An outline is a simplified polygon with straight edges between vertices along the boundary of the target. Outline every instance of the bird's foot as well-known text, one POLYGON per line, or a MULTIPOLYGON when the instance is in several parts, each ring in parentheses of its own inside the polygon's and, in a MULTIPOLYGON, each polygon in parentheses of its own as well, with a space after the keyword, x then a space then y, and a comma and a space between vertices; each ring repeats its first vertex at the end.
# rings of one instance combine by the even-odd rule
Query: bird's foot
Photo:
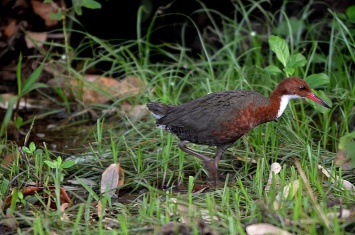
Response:
POLYGON ((214 160, 210 159, 211 160, 204 161, 204 167, 207 172, 209 179, 209 180, 215 187, 219 182, 218 166, 214 160))

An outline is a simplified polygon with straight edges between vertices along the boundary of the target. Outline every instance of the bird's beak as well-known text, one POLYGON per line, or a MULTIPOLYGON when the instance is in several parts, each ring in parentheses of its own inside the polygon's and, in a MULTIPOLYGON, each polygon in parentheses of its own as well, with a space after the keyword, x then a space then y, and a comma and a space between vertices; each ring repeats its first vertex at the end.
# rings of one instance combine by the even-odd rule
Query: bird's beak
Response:
POLYGON ((329 109, 331 108, 325 101, 319 98, 319 97, 312 93, 310 93, 305 97, 312 100, 316 102, 329 109))

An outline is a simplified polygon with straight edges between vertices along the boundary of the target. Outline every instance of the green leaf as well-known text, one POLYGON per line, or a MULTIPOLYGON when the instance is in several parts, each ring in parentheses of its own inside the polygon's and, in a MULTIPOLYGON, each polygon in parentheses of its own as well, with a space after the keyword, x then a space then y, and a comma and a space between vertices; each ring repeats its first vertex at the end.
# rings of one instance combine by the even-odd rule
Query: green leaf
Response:
POLYGON ((277 67, 278 66, 271 65, 269 66, 268 66, 264 68, 265 72, 266 72, 270 75, 276 75, 283 72, 282 71, 282 70, 277 67))
POLYGON ((287 77, 293 75, 295 71, 295 68, 291 67, 285 67, 284 70, 286 74, 287 77))
POLYGON ((22 149, 23 152, 27 154, 32 154, 31 150, 25 146, 23 146, 22 149))
POLYGON ((34 142, 31 142, 29 146, 30 151, 33 152, 36 150, 36 147, 34 142))
POLYGON ((0 132, 0 136, 2 136, 4 133, 8 124, 10 123, 13 111, 14 106, 18 99, 18 96, 12 96, 8 102, 8 106, 4 117, 1 124, 0 132))
POLYGON ((40 65, 39 67, 35 69, 32 73, 27 79, 23 85, 21 94, 19 94, 19 96, 23 96, 29 92, 35 89, 42 87, 47 87, 47 85, 40 83, 38 83, 43 85, 34 85, 36 81, 41 73, 43 69, 43 65, 40 65))
POLYGON ((55 13, 51 12, 49 16, 50 16, 50 19, 60 21, 63 19, 64 15, 62 12, 55 13))
POLYGON ((353 5, 349 7, 346 9, 346 14, 349 19, 353 21, 355 21, 355 5, 353 5))
POLYGON ((290 57, 287 63, 287 67, 298 68, 296 67, 301 67, 305 65, 306 65, 307 61, 305 57, 300 53, 296 53, 296 54, 290 56, 290 57))
POLYGON ((74 6, 74 9, 77 15, 81 16, 82 15, 82 11, 81 6, 74 6))
POLYGON ((339 140, 338 148, 340 149, 344 149, 348 142, 352 142, 350 141, 354 139, 355 141, 355 131, 352 132, 347 134, 341 137, 339 140))
POLYGON ((323 73, 318 73, 320 74, 313 74, 305 78, 305 80, 309 86, 313 89, 323 85, 328 84, 330 83, 330 79, 329 76, 323 73))
POLYGON ((63 162, 61 157, 59 155, 57 158, 57 164, 60 168, 62 164, 62 162, 63 162))
POLYGON ((19 94, 21 94, 22 84, 22 53, 20 53, 16 71, 16 78, 17 82, 18 94, 20 96, 19 94))
POLYGON ((285 68, 287 65, 287 63, 289 59, 290 55, 289 49, 287 44, 285 40, 277 36, 271 35, 269 39, 269 44, 272 51, 275 52, 276 55, 278 59, 283 65, 285 68))
POLYGON ((51 168, 53 169, 57 168, 57 163, 52 161, 45 160, 44 162, 51 168))
POLYGON ((21 116, 17 116, 15 120, 15 125, 16 129, 18 129, 19 130, 23 123, 23 118, 21 116))
POLYGON ((100 3, 93 0, 84 0, 82 4, 82 6, 83 6, 90 9, 99 9, 101 8, 101 4, 100 3))
POLYGON ((76 164, 77 163, 73 160, 66 160, 68 161, 64 161, 61 166, 63 169, 69 168, 76 164))

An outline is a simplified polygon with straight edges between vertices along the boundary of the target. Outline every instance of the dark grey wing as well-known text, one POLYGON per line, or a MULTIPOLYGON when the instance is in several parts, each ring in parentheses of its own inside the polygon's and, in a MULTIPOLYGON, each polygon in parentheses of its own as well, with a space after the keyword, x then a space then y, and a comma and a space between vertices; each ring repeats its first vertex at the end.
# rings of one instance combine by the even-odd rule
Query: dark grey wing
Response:
POLYGON ((194 143, 212 145, 225 144, 220 142, 228 141, 215 134, 228 127, 223 124, 236 118, 235 115, 239 113, 243 108, 253 101, 253 95, 262 96, 257 93, 249 91, 227 91, 225 92, 213 93, 208 95, 176 107, 169 112, 156 123, 166 127, 165 128, 177 135, 182 140, 187 140, 194 143))

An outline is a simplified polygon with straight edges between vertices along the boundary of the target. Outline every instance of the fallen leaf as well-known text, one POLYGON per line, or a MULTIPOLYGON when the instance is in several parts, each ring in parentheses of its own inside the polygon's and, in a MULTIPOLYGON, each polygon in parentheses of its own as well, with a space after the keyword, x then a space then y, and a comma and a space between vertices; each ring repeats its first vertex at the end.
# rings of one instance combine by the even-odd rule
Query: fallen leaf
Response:
POLYGON ((92 187, 97 186, 97 183, 94 181, 90 179, 82 178, 77 177, 76 179, 68 180, 69 183, 76 185, 82 185, 82 183, 84 183, 89 186, 92 187))
MULTIPOLYGON (((127 76, 126 78, 119 80, 113 78, 96 75, 90 75, 86 74, 81 80, 77 79, 70 79, 68 83, 68 81, 59 76, 55 78, 48 81, 47 84, 52 87, 62 88, 65 92, 69 99, 77 99, 81 100, 85 103, 105 103, 111 100, 113 100, 119 97, 123 100, 127 99, 128 97, 133 98, 137 95, 143 92, 146 88, 146 84, 140 79, 134 76, 127 76)), ((58 74, 59 69, 54 67, 54 73, 58 74)), ((46 66, 49 71, 51 67, 46 66)))
POLYGON ((274 176, 276 179, 276 184, 279 184, 279 178, 275 176, 281 171, 282 168, 280 164, 278 163, 272 163, 270 169, 270 171, 268 180, 267 185, 266 185, 264 190, 266 191, 264 192, 269 192, 270 188, 272 184, 274 176))
MULTIPOLYGON (((355 210, 341 209, 339 211, 335 212, 330 212, 326 214, 326 216, 328 219, 333 220, 336 218, 346 220, 352 219, 352 221, 355 217, 355 210)), ((285 218, 285 224, 290 225, 301 224, 303 225, 314 224, 314 218, 304 219, 303 219, 296 221, 285 218)))
POLYGON ((146 108, 146 105, 140 105, 142 104, 134 105, 133 105, 127 102, 123 101, 121 108, 121 114, 129 117, 132 121, 133 122, 135 122, 139 120, 143 117, 148 115, 150 111, 146 108))
POLYGON ((294 181, 290 183, 284 187, 282 193, 278 193, 275 199, 273 206, 275 210, 281 208, 283 201, 288 199, 292 199, 295 195, 298 190, 299 186, 299 180, 294 180, 294 181))
MULTIPOLYGON (((191 226, 184 224, 176 222, 170 222, 166 224, 158 231, 157 235, 171 235, 175 234, 180 235, 186 235, 195 234, 196 231, 193 230, 191 226)), ((197 221, 197 228, 198 230, 196 234, 203 235, 217 235, 217 233, 210 228, 202 221, 197 221)))
POLYGON ((336 158, 334 159, 335 165, 342 167, 345 170, 350 170, 354 168, 355 166, 355 131, 352 132, 347 134, 343 136, 339 139, 338 150, 336 158))
MULTIPOLYGON (((216 216, 211 216, 209 211, 206 209, 201 209, 195 205, 191 204, 189 209, 189 205, 186 201, 180 200, 176 198, 172 198, 167 202, 173 202, 171 203, 175 204, 173 208, 174 213, 172 212, 170 213, 171 215, 175 213, 175 209, 176 207, 177 211, 181 217, 181 222, 184 223, 188 223, 189 216, 199 216, 203 221, 207 223, 211 223, 213 221, 219 221, 219 218, 216 216), (193 213, 193 215, 190 214, 193 213)), ((168 206, 169 209, 169 203, 167 206, 168 206)))
POLYGON ((62 212, 61 216, 61 220, 64 221, 69 221, 69 217, 68 216, 65 212, 65 211, 69 206, 71 204, 67 203, 63 203, 62 205, 61 203, 60 210, 62 212))
POLYGON ((264 223, 261 223, 257 224, 253 224, 246 227, 246 231, 248 235, 290 235, 293 233, 290 233, 287 231, 279 228, 271 224, 264 223))
POLYGON ((44 42, 46 42, 48 33, 46 32, 33 32, 27 31, 25 37, 25 41, 28 49, 29 48, 42 48, 44 42))
POLYGON ((10 19, 8 24, 5 28, 4 31, 4 35, 8 36, 6 37, 11 37, 17 29, 16 20, 14 19, 10 19))
MULTIPOLYGON (((42 109, 48 107, 49 103, 49 101, 45 100, 41 100, 26 98, 22 98, 19 103, 19 109, 25 109, 23 108, 30 109, 42 109)), ((2 98, 3 102, 0 102, 0 108, 4 109, 8 109, 9 107, 9 102, 11 98, 15 97, 15 95, 7 93, 3 93, 5 94, 0 94, 1 98, 2 98)), ((16 106, 16 104, 14 104, 13 107, 14 109, 16 106)))
POLYGON ((333 184, 338 182, 339 183, 346 189, 350 191, 354 194, 355 192, 355 186, 353 184, 346 180, 344 180, 338 176, 336 175, 331 175, 323 166, 319 165, 318 166, 318 170, 319 168, 322 172, 327 178, 328 179, 330 178, 333 184))
MULTIPOLYGON (((41 187, 43 186, 30 186, 23 189, 22 192, 24 198, 27 196, 41 193, 46 190, 50 191, 51 196, 50 196, 46 193, 45 192, 42 196, 44 201, 49 200, 50 200, 50 208, 55 209, 57 208, 56 204, 57 203, 51 199, 53 195, 55 198, 55 186, 41 187)), ((65 189, 61 187, 60 190, 60 204, 67 203, 71 205, 71 201, 65 189)), ((12 194, 5 199, 5 208, 9 207, 11 203, 12 198, 12 194)))
POLYGON ((3 234, 16 234, 15 230, 16 231, 19 225, 17 220, 12 210, 6 210, 6 214, 3 214, 2 212, 2 216, 0 228, 0 233, 3 234), (1 233, 2 232, 4 233, 1 233))
POLYGON ((101 183, 100 187, 100 191, 102 194, 106 194, 110 196, 111 197, 115 194, 116 190, 124 184, 124 172, 119 163, 115 164, 112 164, 108 167, 105 170, 102 175, 101 183))
POLYGON ((17 156, 18 158, 19 153, 17 150, 16 152, 10 153, 4 157, 3 161, 1 162, 3 167, 10 167, 12 164, 16 159, 17 156))
POLYGON ((51 18, 50 15, 53 14, 57 13, 58 11, 59 6, 55 2, 47 3, 42 2, 44 1, 31 0, 32 7, 35 14, 39 15, 44 21, 46 26, 50 27, 58 24, 58 21, 51 18))

